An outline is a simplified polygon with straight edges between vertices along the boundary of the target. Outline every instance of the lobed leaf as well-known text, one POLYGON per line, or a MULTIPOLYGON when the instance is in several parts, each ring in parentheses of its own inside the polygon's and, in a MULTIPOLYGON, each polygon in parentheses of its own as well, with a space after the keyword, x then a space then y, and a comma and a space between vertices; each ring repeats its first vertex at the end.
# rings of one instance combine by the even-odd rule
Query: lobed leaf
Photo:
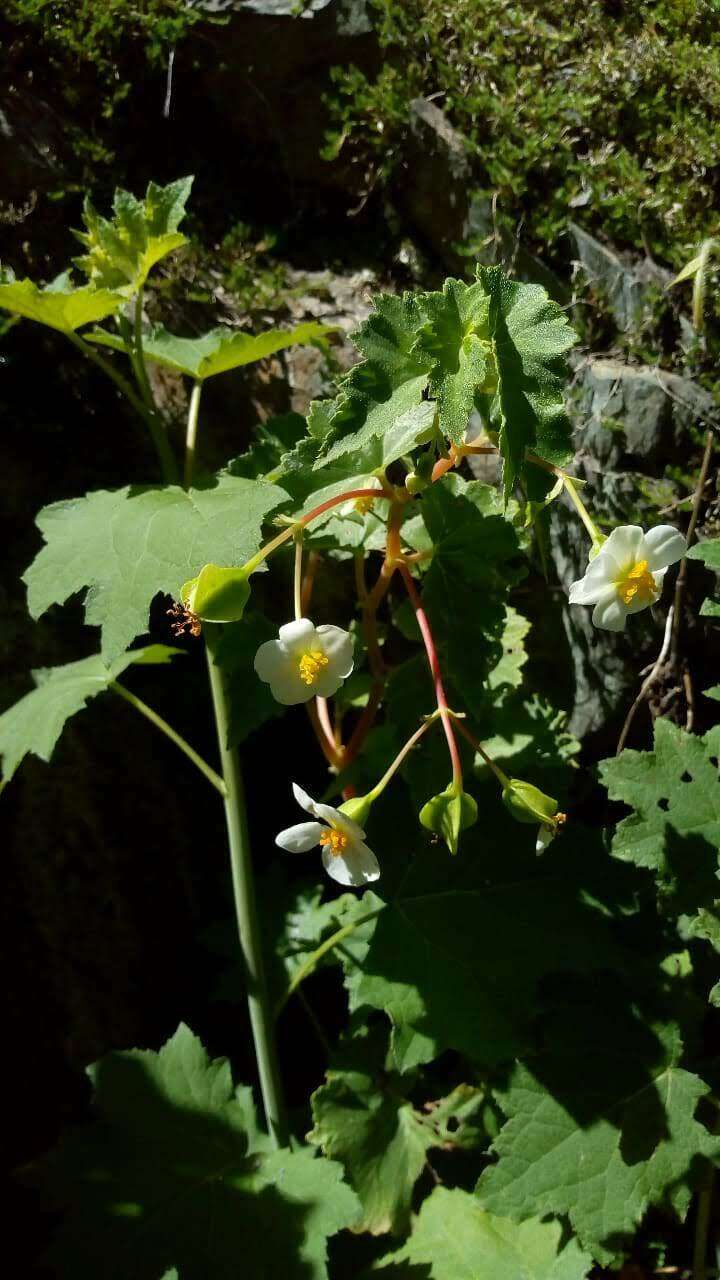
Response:
POLYGON ((98 289, 88 286, 73 288, 68 277, 64 276, 58 288, 58 282, 42 288, 29 279, 7 281, 0 284, 0 308, 15 315, 36 321, 66 334, 74 332, 86 324, 100 320, 118 311, 125 303, 125 297, 108 289, 98 289))
POLYGON ((194 577, 208 561, 217 560, 227 566, 241 566, 260 548, 262 520, 288 497, 283 490, 275 486, 220 474, 212 488, 184 490, 175 486, 98 491, 79 499, 56 503, 41 510, 37 522, 46 544, 24 575, 31 615, 38 618, 51 604, 61 604, 72 594, 88 587, 85 603, 87 624, 102 627, 102 657, 107 663, 125 650, 135 637, 147 631, 149 605, 159 592, 177 598, 183 583, 194 577))
POLYGON ((3 785, 10 781, 26 754, 31 753, 48 763, 68 719, 86 706, 89 700, 105 690, 132 664, 161 664, 169 662, 180 650, 161 645, 152 646, 126 653, 107 666, 98 654, 58 667, 33 670, 32 675, 37 687, 0 715, 0 755, 3 759, 3 785))
POLYGON ((127 191, 117 188, 113 202, 113 216, 109 220, 98 214, 87 196, 83 209, 84 230, 75 234, 87 251, 74 261, 87 276, 91 286, 121 291, 125 296, 130 296, 143 286, 152 267, 169 253, 186 243, 186 238, 178 229, 192 185, 193 177, 185 177, 162 187, 152 182, 148 186, 144 200, 139 200, 127 191))
MULTIPOLYGON (((292 346, 322 341, 336 327, 312 321, 300 324, 289 330, 273 329, 257 335, 253 335, 223 326, 218 327, 197 338, 184 338, 176 336, 160 325, 152 327, 143 336, 143 352, 146 359, 199 381, 257 361, 292 346)), ((93 343, 119 351, 127 351, 121 336, 97 329, 88 337, 93 343)))

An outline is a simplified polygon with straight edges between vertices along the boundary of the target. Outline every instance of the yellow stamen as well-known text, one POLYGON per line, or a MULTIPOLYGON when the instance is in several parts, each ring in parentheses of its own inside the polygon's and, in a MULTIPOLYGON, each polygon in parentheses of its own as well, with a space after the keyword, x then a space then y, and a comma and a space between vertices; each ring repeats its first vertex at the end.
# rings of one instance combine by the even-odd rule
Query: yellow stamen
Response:
POLYGON ((648 568, 648 560, 642 560, 631 567, 616 584, 619 596, 626 605, 630 605, 636 598, 646 604, 652 603, 658 595, 658 589, 648 568))
POLYGON ((305 652, 299 660, 299 673, 302 680, 308 686, 312 685, 316 680, 322 669, 328 665, 328 657, 320 650, 305 652))
POLYGON ((330 851, 333 856, 340 856, 345 850, 348 843, 348 837, 342 832, 335 829, 327 828, 322 833, 319 841, 320 845, 329 847, 330 851))
POLYGON ((370 497, 363 497, 355 500, 353 505, 355 510, 363 516, 373 509, 374 499, 370 497))

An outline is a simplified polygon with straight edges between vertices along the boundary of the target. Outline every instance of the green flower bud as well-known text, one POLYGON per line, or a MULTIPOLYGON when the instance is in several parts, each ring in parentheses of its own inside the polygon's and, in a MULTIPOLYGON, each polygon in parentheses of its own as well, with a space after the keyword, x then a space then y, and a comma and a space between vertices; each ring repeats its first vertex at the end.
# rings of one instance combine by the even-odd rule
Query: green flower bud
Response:
POLYGON ((250 588, 246 568, 224 568, 211 564, 206 564, 197 577, 183 584, 180 595, 183 606, 194 617, 213 623, 228 623, 237 621, 241 618, 250 595, 250 588))
POLYGON ((556 800, 548 796, 530 783, 517 779, 511 779, 503 791, 502 800, 514 818, 523 823, 536 824, 547 824, 554 827, 561 816, 558 812, 558 804, 556 800))
POLYGON ((427 829, 443 837, 453 855, 457 853, 461 831, 475 824, 478 816, 477 804, 474 799, 452 782, 444 791, 428 800, 421 810, 419 816, 420 824, 427 829))
POLYGON ((371 808, 373 803, 374 798, 371 793, 366 795, 349 798, 338 806, 339 811, 347 816, 353 821, 362 827, 364 827, 371 808))

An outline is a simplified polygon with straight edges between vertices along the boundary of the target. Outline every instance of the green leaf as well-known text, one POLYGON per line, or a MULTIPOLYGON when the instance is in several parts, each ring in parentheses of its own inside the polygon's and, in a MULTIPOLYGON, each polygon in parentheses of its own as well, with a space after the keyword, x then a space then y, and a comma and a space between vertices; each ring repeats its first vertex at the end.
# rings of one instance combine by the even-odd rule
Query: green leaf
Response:
POLYGON ((624 801, 636 811, 618 824, 612 843, 612 856, 653 871, 665 907, 675 912, 691 912, 712 900, 717 892, 718 849, 720 845, 720 788, 717 765, 710 742, 689 734, 668 721, 656 719, 654 729, 654 752, 624 750, 619 756, 600 763, 600 774, 611 799, 624 801))
POLYGON ((696 1076, 676 1065, 679 1052, 675 1030, 652 1026, 647 1017, 627 1006, 618 993, 612 1001, 595 987, 588 988, 577 1008, 563 1012, 546 1029, 547 1050, 515 1068, 498 1099, 508 1118, 493 1146, 499 1162, 482 1174, 477 1189, 483 1208, 520 1220, 552 1214, 567 1214, 581 1243, 601 1262, 611 1263, 650 1206, 670 1202, 681 1216, 687 1210, 693 1185, 702 1167, 701 1155, 710 1157, 720 1150, 720 1142, 694 1117, 700 1100, 710 1089, 696 1076))
POLYGON ((373 1036, 352 1041, 339 1055, 340 1067, 328 1071, 325 1083, 312 1095, 313 1129, 307 1136, 309 1141, 321 1147, 325 1155, 340 1162, 344 1167, 347 1180, 360 1198, 363 1213, 352 1229, 377 1235, 387 1232, 400 1233, 407 1228, 414 1186, 424 1167, 428 1148, 439 1144, 440 1139, 427 1119, 418 1114, 406 1097, 400 1077, 384 1070, 384 1063, 378 1060, 373 1036))
POLYGON ((574 1240, 562 1243, 562 1229, 559 1223, 530 1220, 520 1224, 484 1211, 472 1195, 458 1188, 453 1189, 437 1186, 423 1203, 409 1239, 398 1251, 384 1256, 372 1269, 379 1272, 387 1268, 398 1278, 416 1276, 428 1280, 585 1280, 593 1261, 574 1240))
POLYGON ((121 294, 104 289, 96 289, 89 286, 73 288, 65 276, 63 289, 51 285, 41 289, 29 279, 0 283, 0 308, 13 314, 36 321, 64 333, 71 333, 91 322, 95 322, 117 312, 125 303, 125 299, 121 294))
POLYGON ((452 855, 457 854, 461 832, 475 824, 478 817, 478 809, 476 801, 466 791, 459 791, 455 784, 451 783, 445 790, 429 799, 420 811, 419 820, 422 826, 434 833, 442 836, 452 855))
MULTIPOLYGON (((320 341, 337 327, 313 322, 301 323, 290 330, 272 329, 256 336, 223 326, 214 329, 197 338, 182 338, 171 333, 162 326, 154 326, 143 335, 143 351, 145 358, 171 370, 182 373, 199 381, 257 361, 292 346, 320 341)), ((120 351, 125 351, 127 347, 120 336, 97 329, 88 337, 91 342, 120 351)))
MULTIPOLYGON (((536 859, 534 831, 514 823, 501 805, 495 785, 482 803, 483 823, 467 832, 458 858, 440 858, 432 847, 419 852, 412 843, 413 860, 398 897, 387 900, 362 940, 353 935, 342 943, 352 1010, 367 1007, 386 1012, 393 1024, 392 1047, 396 1066, 405 1071, 451 1048, 482 1065, 493 1065, 517 1054, 527 1044, 538 984, 548 973, 613 968, 624 963, 605 916, 589 899, 583 884, 593 865, 593 845, 586 832, 577 833, 583 856, 567 832, 558 842, 551 859, 536 859)), ((612 884, 612 863, 602 856, 602 893, 612 884)), ((362 899, 364 913, 383 904, 377 894, 367 892, 362 899)), ((396 831, 391 844, 402 865, 401 831, 396 831)))
POLYGON ((241 567, 260 547, 262 520, 288 496, 276 487, 221 474, 212 488, 185 491, 175 486, 98 491, 79 499, 56 503, 42 510, 37 522, 46 544, 24 575, 31 615, 38 618, 50 605, 63 603, 71 594, 89 587, 85 602, 87 624, 102 627, 102 656, 108 662, 125 650, 134 638, 147 630, 149 605, 159 592, 177 598, 182 585, 211 560, 241 567))
POLYGON ((124 1280, 131 1271, 136 1280, 153 1280, 174 1262, 184 1280, 236 1280, 240 1258, 244 1272, 260 1280, 283 1276, 291 1280, 326 1280, 326 1239, 351 1223, 359 1210, 355 1195, 341 1182, 341 1166, 312 1156, 308 1149, 275 1151, 257 1124, 249 1088, 234 1089, 227 1060, 210 1061, 198 1039, 183 1025, 158 1053, 138 1050, 111 1054, 90 1069, 95 1089, 92 1120, 68 1131, 59 1149, 48 1158, 44 1177, 69 1210, 51 1247, 50 1260, 61 1274, 77 1280, 124 1280))
POLYGON ((447 279, 444 284, 442 293, 423 294, 419 304, 427 319, 416 346, 416 351, 425 353, 433 362, 429 391, 436 397, 441 431, 458 445, 464 440, 477 392, 483 389, 489 370, 494 379, 493 361, 488 327, 489 299, 481 280, 469 285, 459 280, 447 279))
POLYGON ((226 624, 239 621, 242 617, 251 592, 248 573, 242 568, 227 568, 212 564, 206 564, 199 575, 183 584, 180 590, 180 598, 183 604, 190 612, 203 621, 226 624))
POLYGON ((169 253, 185 244, 187 238, 177 230, 184 214, 193 179, 189 176, 162 187, 150 182, 143 202, 121 188, 116 190, 113 202, 113 218, 107 219, 98 214, 87 196, 83 210, 84 231, 75 233, 87 251, 76 261, 76 265, 86 274, 92 286, 119 290, 128 297, 141 288, 153 266, 169 253))
POLYGON ((440 650, 443 667, 465 706, 477 716, 486 711, 488 699, 487 676, 502 658, 508 591, 526 572, 520 562, 517 534, 503 514, 498 492, 478 481, 466 482, 460 476, 445 477, 422 496, 420 510, 435 551, 423 583, 423 602, 432 624, 435 641, 440 650))
POLYGON ((531 623, 511 606, 506 606, 505 618, 501 640, 502 652, 500 659, 488 674, 488 685, 491 690, 501 690, 507 688, 520 688, 523 678, 523 670, 528 657, 524 642, 531 628, 531 623))
MULTIPOLYGON (((687 552, 687 558, 702 561, 708 569, 720 575, 720 538, 705 540, 692 546, 687 552)), ((720 617, 720 600, 708 598, 703 603, 700 611, 701 616, 712 617, 720 617)))
POLYGON ((132 664, 166 664, 179 650, 162 645, 153 645, 124 654, 108 666, 96 655, 62 666, 33 670, 32 675, 37 687, 8 709, 0 718, 0 754, 3 758, 3 785, 9 781, 26 755, 31 753, 48 762, 68 719, 85 707, 89 700, 105 690, 132 664))
POLYGON ((423 320, 416 297, 406 294, 401 297, 383 294, 373 300, 373 312, 352 338, 364 359, 350 370, 336 399, 322 408, 321 449, 314 466, 319 469, 347 454, 364 450, 375 437, 380 437, 393 428, 401 417, 420 404, 428 380, 429 362, 426 356, 413 350, 423 320))
POLYGON ((511 281, 499 268, 480 268, 479 277, 490 297, 489 327, 495 355, 497 387, 489 403, 490 420, 499 432, 499 447, 504 460, 504 484, 506 499, 510 494, 516 480, 524 474, 526 449, 557 465, 564 466, 572 455, 570 426, 564 407, 567 382, 567 364, 563 357, 577 339, 563 310, 550 299, 542 286, 511 281))

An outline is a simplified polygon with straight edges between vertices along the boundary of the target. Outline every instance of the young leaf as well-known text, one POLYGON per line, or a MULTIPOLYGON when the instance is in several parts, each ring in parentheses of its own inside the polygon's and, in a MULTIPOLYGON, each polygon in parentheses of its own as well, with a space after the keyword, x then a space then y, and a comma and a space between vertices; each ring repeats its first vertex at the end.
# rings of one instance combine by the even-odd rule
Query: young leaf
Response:
POLYGON ((376 437, 380 437, 393 428, 401 417, 420 403, 427 384, 430 361, 423 353, 414 351, 414 345, 423 322, 417 300, 410 294, 401 297, 382 295, 374 299, 374 311, 353 336, 354 342, 364 359, 350 370, 336 399, 323 409, 323 436, 320 453, 314 467, 319 469, 345 455, 363 450, 376 437))
POLYGON ((100 320, 118 311, 125 303, 125 299, 121 294, 105 289, 97 289, 87 286, 73 289, 67 276, 61 278, 61 288, 54 284, 41 288, 28 279, 0 283, 0 308, 13 314, 36 321, 64 333, 72 333, 86 324, 100 320))
POLYGON ((139 1280, 155 1280, 173 1262, 184 1280, 236 1280, 239 1257, 248 1276, 286 1276, 290 1280, 326 1280, 326 1239, 355 1220, 359 1207, 356 1197, 342 1181, 341 1167, 301 1149, 276 1151, 258 1127, 249 1088, 234 1089, 227 1060, 209 1061, 200 1041, 183 1025, 158 1053, 138 1050, 111 1054, 90 1068, 95 1090, 92 1119, 68 1131, 58 1150, 46 1161, 45 1180, 68 1211, 49 1253, 59 1273, 80 1280, 121 1280, 131 1272, 139 1280))
POLYGON ((416 350, 427 354, 433 363, 430 385, 431 394, 436 397, 442 432, 458 445, 464 440, 476 394, 483 389, 488 373, 494 378, 493 361, 488 327, 489 299, 482 282, 478 281, 471 285, 449 278, 444 284, 442 293, 430 293, 422 296, 419 303, 427 319, 416 345, 416 350))
POLYGON ((307 1135, 308 1141, 321 1147, 325 1155, 339 1161, 344 1167, 348 1182, 359 1196, 363 1211, 352 1230, 378 1235, 387 1232, 400 1233, 407 1228, 414 1186, 424 1167, 427 1150, 441 1141, 427 1119, 417 1114, 405 1095, 402 1081, 397 1075, 385 1072, 382 1060, 378 1061, 374 1037, 353 1040, 339 1055, 338 1067, 328 1071, 326 1081, 312 1096, 313 1130, 307 1135))
POLYGON ((3 758, 3 784, 10 780, 27 753, 31 753, 48 762, 67 720, 83 708, 91 698, 104 691, 132 664, 160 664, 169 662, 180 650, 161 645, 152 645, 122 655, 107 667, 98 654, 58 667, 33 670, 32 675, 37 687, 8 709, 0 718, 0 754, 3 758))
POLYGON ((570 425, 563 407, 568 373, 564 356, 577 340, 562 309, 550 299, 542 286, 511 281, 499 268, 480 268, 479 277, 490 297, 489 326, 495 356, 497 387, 489 402, 489 418, 499 433, 499 445, 504 461, 504 485, 506 499, 525 466, 525 451, 529 449, 544 459, 560 466, 565 465, 572 455, 570 425))
POLYGON ((548 1049, 516 1067, 498 1099, 508 1118, 493 1147, 500 1160, 482 1174, 476 1191, 484 1208, 519 1220, 549 1214, 567 1214, 580 1241, 598 1261, 611 1263, 650 1205, 670 1202, 681 1216, 686 1211, 705 1156, 710 1158, 720 1151, 720 1142, 695 1117, 699 1101, 710 1091, 700 1078, 676 1065, 680 1051, 674 1026, 655 1025, 625 1001, 620 990, 606 993, 595 986, 584 992, 582 1002, 564 1011, 545 1029, 548 1049))
MULTIPOLYGON (((274 329, 255 335, 221 326, 195 339, 177 337, 160 325, 152 328, 143 335, 143 351, 145 358, 167 368, 201 381, 213 376, 257 361, 292 346, 320 341, 337 327, 312 321, 300 324, 289 330, 274 329)), ((126 351, 125 344, 119 336, 103 330, 96 330, 88 337, 91 342, 119 351, 126 351)))
POLYGON ((585 1280, 592 1265, 592 1258, 572 1239, 562 1244, 562 1226, 558 1223, 531 1219, 520 1224, 484 1211, 472 1195, 458 1188, 453 1189, 437 1186, 423 1203, 408 1240, 400 1249, 381 1258, 372 1269, 380 1274, 388 1267, 393 1276, 433 1280, 585 1280))
POLYGON ((74 261, 95 287, 122 291, 123 295, 130 296, 143 286, 152 267, 170 252, 186 243, 186 237, 177 230, 184 214, 193 179, 188 177, 161 187, 153 182, 149 184, 144 201, 121 189, 116 190, 113 202, 113 218, 107 219, 98 214, 87 196, 83 210, 84 231, 75 233, 87 252, 74 261))
POLYGON ((51 604, 62 603, 72 594, 87 587, 86 618, 89 625, 102 626, 102 657, 108 662, 124 651, 136 636, 147 631, 149 605, 159 592, 177 597, 183 583, 200 571, 204 564, 214 558, 230 566, 243 564, 260 548, 262 520, 288 496, 278 487, 221 474, 212 488, 185 491, 175 486, 98 491, 79 499, 56 503, 42 510, 37 522, 46 544, 24 575, 31 615, 38 618, 51 604))

